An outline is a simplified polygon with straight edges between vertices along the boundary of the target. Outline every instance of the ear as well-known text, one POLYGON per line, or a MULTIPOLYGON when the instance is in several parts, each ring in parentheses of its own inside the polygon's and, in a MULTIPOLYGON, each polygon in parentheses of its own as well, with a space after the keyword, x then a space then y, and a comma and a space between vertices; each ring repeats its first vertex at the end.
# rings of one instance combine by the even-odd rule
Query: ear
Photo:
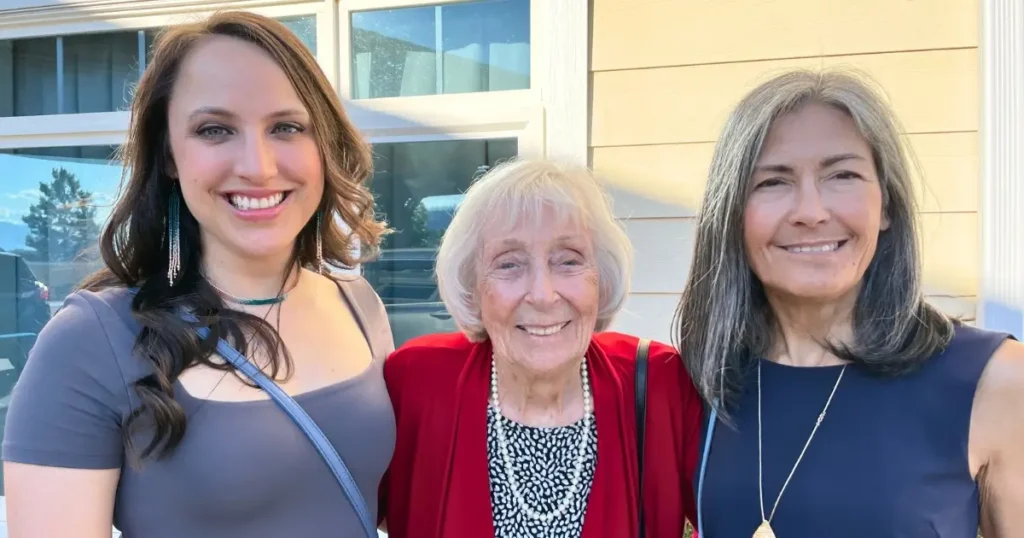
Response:
POLYGON ((169 140, 165 139, 163 145, 163 157, 165 161, 164 172, 170 178, 177 180, 178 179, 178 172, 171 149, 169 140))
POLYGON ((885 231, 889 229, 891 223, 887 214, 884 210, 881 217, 880 227, 880 231, 885 231))

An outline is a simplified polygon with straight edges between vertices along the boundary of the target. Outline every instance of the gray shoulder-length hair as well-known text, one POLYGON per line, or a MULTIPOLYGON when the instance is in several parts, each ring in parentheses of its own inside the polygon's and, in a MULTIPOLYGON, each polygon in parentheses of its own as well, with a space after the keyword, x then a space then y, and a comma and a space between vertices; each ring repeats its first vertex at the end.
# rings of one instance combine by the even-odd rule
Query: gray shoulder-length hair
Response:
POLYGON ((879 374, 897 375, 910 371, 947 344, 952 336, 952 321, 923 301, 917 230, 917 211, 910 173, 914 158, 901 139, 899 122, 880 93, 872 88, 866 78, 848 72, 796 70, 774 77, 748 93, 731 113, 716 145, 702 204, 698 217, 692 268, 674 320, 674 337, 693 379, 705 399, 725 418, 742 385, 744 373, 752 357, 765 357, 777 335, 777 325, 762 286, 749 265, 743 239, 744 211, 750 191, 750 180, 769 128, 777 118, 812 102, 831 106, 848 114, 870 146, 882 190, 883 210, 891 225, 879 235, 877 250, 865 273, 853 315, 853 342, 825 342, 839 357, 879 374))
POLYGON ((606 330, 625 303, 629 291, 633 257, 632 247, 624 230, 613 214, 609 196, 587 168, 542 159, 514 159, 496 166, 470 186, 443 237, 438 251, 436 272, 440 296, 457 325, 471 341, 484 341, 487 337, 480 315, 476 270, 484 240, 484 231, 496 225, 507 231, 539 225, 542 210, 553 210, 556 218, 576 222, 591 233, 599 278, 599 308, 595 331, 606 330))

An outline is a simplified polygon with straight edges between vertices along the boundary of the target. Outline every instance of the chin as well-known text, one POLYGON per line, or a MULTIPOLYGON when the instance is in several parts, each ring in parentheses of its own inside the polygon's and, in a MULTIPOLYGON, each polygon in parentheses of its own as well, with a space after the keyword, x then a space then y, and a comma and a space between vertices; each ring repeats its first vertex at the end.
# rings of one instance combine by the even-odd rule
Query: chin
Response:
POLYGON ((260 259, 275 258, 284 255, 291 255, 295 241, 258 239, 255 239, 249 242, 239 243, 234 245, 235 251, 241 254, 244 258, 257 260, 260 259))
POLYGON ((804 301, 819 303, 825 303, 836 302, 848 296, 852 293, 856 294, 858 288, 845 285, 835 285, 824 284, 820 285, 812 285, 795 287, 787 290, 782 290, 785 295, 804 301))

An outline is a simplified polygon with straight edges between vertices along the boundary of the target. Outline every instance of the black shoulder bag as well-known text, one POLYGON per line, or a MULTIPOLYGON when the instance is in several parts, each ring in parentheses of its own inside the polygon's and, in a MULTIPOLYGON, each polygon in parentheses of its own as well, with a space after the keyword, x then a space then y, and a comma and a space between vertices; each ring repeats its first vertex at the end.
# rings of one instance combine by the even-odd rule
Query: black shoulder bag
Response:
POLYGON ((635 395, 636 422, 637 436, 636 440, 638 464, 638 504, 639 538, 645 538, 645 525, 643 495, 643 479, 646 411, 647 381, 647 373, 650 339, 640 339, 636 356, 635 395))

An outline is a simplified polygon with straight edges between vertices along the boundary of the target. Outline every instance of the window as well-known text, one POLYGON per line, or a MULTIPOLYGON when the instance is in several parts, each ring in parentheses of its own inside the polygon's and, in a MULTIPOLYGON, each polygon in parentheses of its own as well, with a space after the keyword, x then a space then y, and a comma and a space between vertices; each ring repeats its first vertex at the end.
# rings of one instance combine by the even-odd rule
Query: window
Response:
POLYGON ((278 19, 287 27, 298 36, 301 41, 307 46, 315 57, 317 53, 317 44, 316 40, 317 36, 316 19, 316 15, 309 15, 305 16, 289 17, 278 19))
MULTIPOLYGON (((135 86, 140 78, 159 30, 146 30, 80 34, 63 36, 6 40, 0 41, 0 117, 109 112, 127 109, 135 86)), ((316 16, 282 17, 281 22, 288 26, 316 55, 316 16)))
POLYGON ((496 164, 517 156, 517 140, 513 138, 504 139, 452 140, 377 144, 374 148, 375 171, 371 184, 379 214, 387 220, 395 232, 384 239, 380 259, 363 267, 364 275, 381 297, 387 311, 396 345, 422 334, 454 331, 455 326, 440 300, 433 271, 440 238, 458 207, 462 195, 474 178, 496 164))
POLYGON ((0 117, 106 112, 124 109, 130 100, 132 90, 139 78, 144 62, 140 62, 140 54, 146 50, 146 38, 143 32, 126 31, 0 41, 0 117))
POLYGON ((528 0, 485 0, 465 3, 353 12, 351 16, 352 78, 352 95, 356 99, 525 89, 530 87, 530 25, 528 0))
POLYGON ((86 146, 10 149, 0 151, 0 254, 0 416, 5 416, 7 400, 37 335, 63 300, 83 278, 101 266, 96 247, 100 228, 116 196, 122 169, 113 159, 116 146, 86 146))

